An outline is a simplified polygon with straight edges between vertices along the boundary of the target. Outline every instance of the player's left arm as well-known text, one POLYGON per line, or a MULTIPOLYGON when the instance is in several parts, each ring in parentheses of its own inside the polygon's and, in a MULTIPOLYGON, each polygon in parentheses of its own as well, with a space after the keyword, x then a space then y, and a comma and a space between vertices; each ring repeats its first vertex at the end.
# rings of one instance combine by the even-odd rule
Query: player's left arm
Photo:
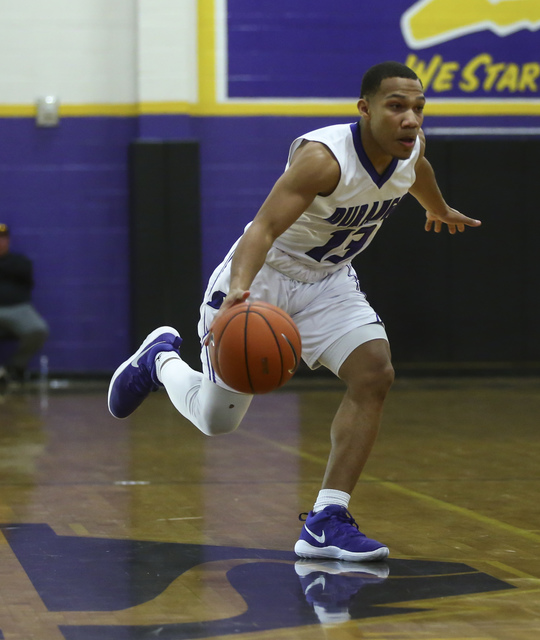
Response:
POLYGON ((434 230, 437 234, 441 231, 442 225, 446 224, 450 233, 463 232, 466 226, 477 227, 481 225, 480 221, 466 216, 450 206, 446 203, 438 186, 433 168, 425 156, 425 136, 420 129, 421 149, 421 154, 415 166, 416 179, 409 191, 426 210, 426 216, 425 231, 434 230))

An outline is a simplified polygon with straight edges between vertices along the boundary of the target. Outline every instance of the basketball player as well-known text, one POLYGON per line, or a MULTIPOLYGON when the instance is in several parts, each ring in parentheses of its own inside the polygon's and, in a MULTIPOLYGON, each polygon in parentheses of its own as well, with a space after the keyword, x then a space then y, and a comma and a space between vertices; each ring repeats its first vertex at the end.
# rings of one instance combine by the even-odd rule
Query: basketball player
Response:
POLYGON ((147 337, 137 352, 116 370, 109 387, 109 409, 117 419, 130 415, 151 391, 163 385, 177 410, 208 436, 236 430, 253 398, 228 388, 211 367, 206 338, 216 314, 247 299, 268 301, 287 311, 296 322, 302 338, 302 357, 310 367, 325 366, 346 383, 346 393, 331 425, 331 450, 322 486, 294 549, 300 557, 322 557, 361 562, 384 559, 390 552, 385 545, 362 534, 348 510, 350 497, 377 437, 384 399, 394 379, 386 328, 363 294, 350 260, 369 245, 376 232, 408 191, 426 208, 426 230, 440 231, 444 223, 452 234, 481 224, 449 207, 441 195, 431 166, 424 156, 425 140, 421 129, 425 98, 420 80, 410 68, 392 61, 373 66, 364 76, 358 107, 360 122, 331 126, 308 133, 292 142, 287 167, 250 225, 212 275, 201 308, 199 331, 202 341, 202 374, 191 369, 179 356, 179 333, 171 327, 158 328, 147 337))

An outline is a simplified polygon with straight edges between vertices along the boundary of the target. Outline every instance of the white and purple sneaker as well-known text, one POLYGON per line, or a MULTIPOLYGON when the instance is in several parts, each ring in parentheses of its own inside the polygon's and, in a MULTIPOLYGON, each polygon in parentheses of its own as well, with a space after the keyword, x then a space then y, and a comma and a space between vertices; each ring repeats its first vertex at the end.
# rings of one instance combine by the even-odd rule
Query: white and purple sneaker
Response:
POLYGON ((336 505, 331 505, 316 513, 301 514, 300 519, 306 514, 305 523, 299 538, 295 545, 294 550, 297 555, 304 558, 332 558, 346 561, 361 562, 382 560, 389 555, 389 549, 380 542, 368 538, 358 530, 358 526, 349 512, 343 507, 336 505))
POLYGON ((108 405, 110 413, 115 417, 120 419, 125 418, 135 411, 149 394, 162 386, 156 375, 155 359, 158 353, 165 351, 174 351, 178 353, 182 340, 175 329, 164 325, 149 334, 136 353, 117 368, 110 382, 108 396, 108 405))

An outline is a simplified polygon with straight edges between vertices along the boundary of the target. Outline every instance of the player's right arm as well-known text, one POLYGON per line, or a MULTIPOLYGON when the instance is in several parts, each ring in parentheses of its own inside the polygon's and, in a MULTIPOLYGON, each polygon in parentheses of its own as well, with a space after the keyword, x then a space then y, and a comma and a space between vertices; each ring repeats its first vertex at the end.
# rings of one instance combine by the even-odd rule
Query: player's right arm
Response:
POLYGON ((317 142, 306 142, 297 149, 288 168, 276 183, 251 224, 242 237, 235 251, 231 267, 231 280, 229 292, 222 305, 223 310, 245 299, 249 296, 249 289, 255 277, 263 265, 269 250, 276 239, 295 222, 309 206, 317 195, 329 195, 336 188, 340 178, 340 165, 326 146, 317 142))

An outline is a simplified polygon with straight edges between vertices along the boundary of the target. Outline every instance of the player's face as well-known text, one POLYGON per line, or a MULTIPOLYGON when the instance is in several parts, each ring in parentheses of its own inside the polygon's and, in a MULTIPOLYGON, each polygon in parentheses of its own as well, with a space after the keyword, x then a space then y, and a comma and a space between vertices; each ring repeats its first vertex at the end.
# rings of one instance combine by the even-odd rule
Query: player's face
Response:
POLYGON ((407 159, 411 155, 420 129, 423 121, 423 111, 426 100, 420 82, 416 80, 405 78, 389 78, 382 81, 378 92, 368 100, 360 101, 359 106, 361 114, 368 123, 372 138, 382 153, 386 154, 399 159, 407 159))

